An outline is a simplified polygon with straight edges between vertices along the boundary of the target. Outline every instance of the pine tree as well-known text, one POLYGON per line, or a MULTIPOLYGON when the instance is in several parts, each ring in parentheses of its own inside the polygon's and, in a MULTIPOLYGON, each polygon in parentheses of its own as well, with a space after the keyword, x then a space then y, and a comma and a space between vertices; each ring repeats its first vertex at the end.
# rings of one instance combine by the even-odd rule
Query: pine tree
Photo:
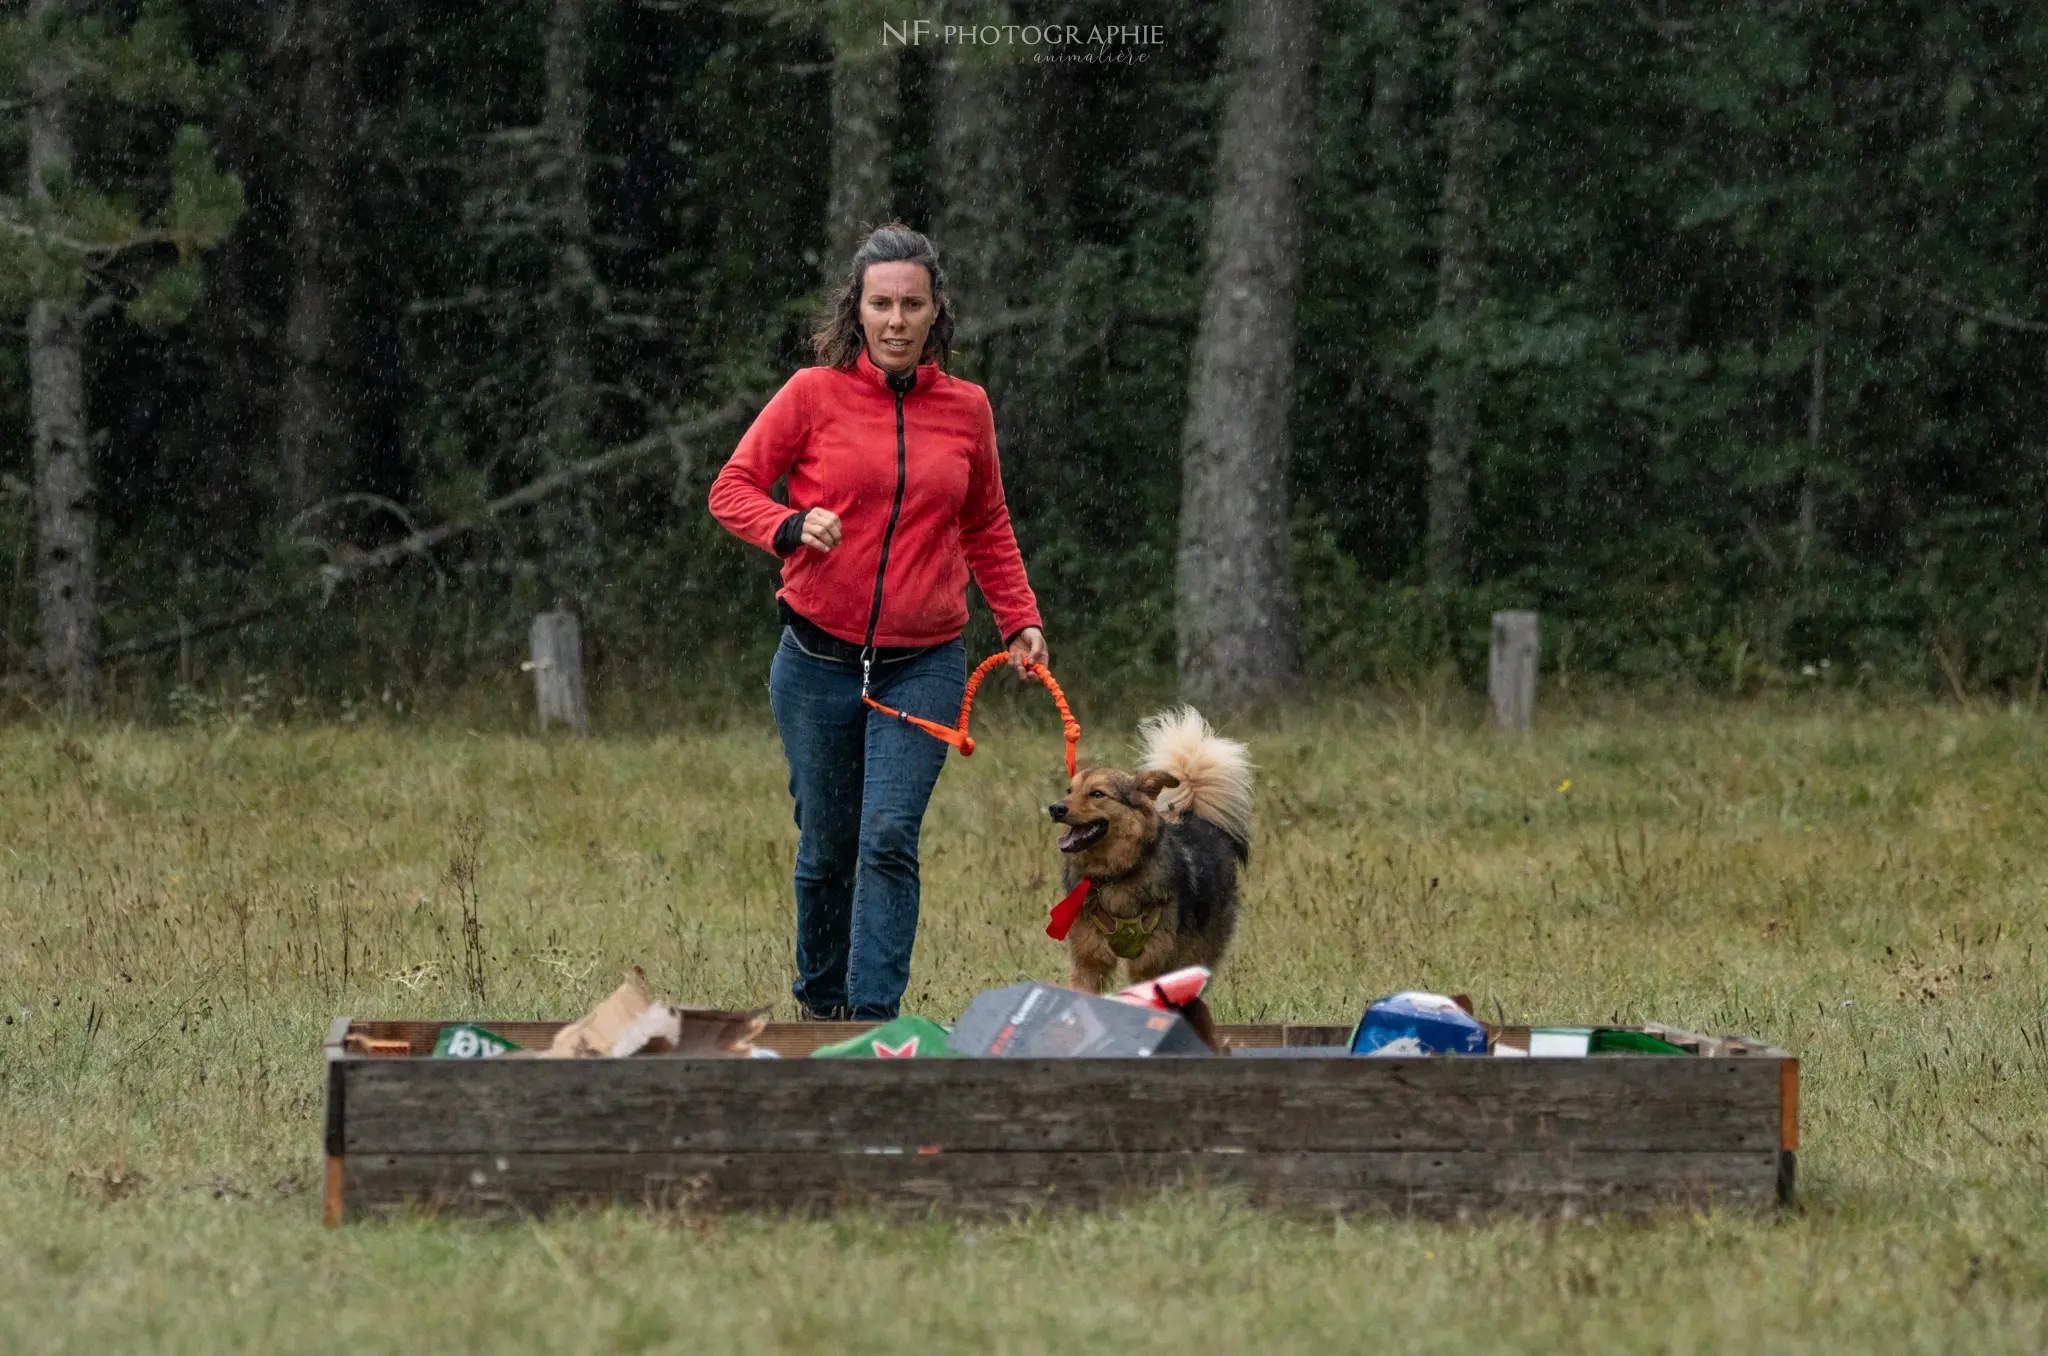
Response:
POLYGON ((84 377, 86 344, 93 322, 119 311, 138 326, 161 331, 182 321, 198 298, 203 278, 200 254, 226 237, 244 210, 240 183, 217 168, 205 132, 190 123, 176 128, 158 171, 145 183, 88 183, 76 172, 80 126, 88 110, 97 118, 161 110, 195 112, 218 95, 220 77, 194 61, 177 7, 154 0, 126 27, 108 21, 86 0, 32 0, 25 14, 0 27, 1 82, 27 108, 28 150, 22 193, 0 200, 0 309, 26 315, 35 462, 40 628, 43 672, 68 706, 89 707, 98 693, 97 549, 90 431, 84 377), (154 211, 137 205, 154 198, 154 211))

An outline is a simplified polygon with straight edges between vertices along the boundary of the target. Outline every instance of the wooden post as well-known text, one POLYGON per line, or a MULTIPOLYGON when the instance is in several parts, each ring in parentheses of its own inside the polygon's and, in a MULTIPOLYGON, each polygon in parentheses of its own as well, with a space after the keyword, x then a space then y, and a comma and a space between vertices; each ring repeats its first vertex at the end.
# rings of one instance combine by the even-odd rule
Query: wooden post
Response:
POLYGON ((537 615, 530 629, 531 660, 524 666, 533 671, 540 724, 544 732, 552 722, 565 723, 578 734, 588 732, 581 658, 580 629, 574 613, 554 612, 537 615))
POLYGON ((1493 614, 1489 676, 1489 691, 1492 725, 1501 731, 1528 734, 1532 726, 1540 645, 1538 614, 1532 611, 1503 611, 1493 614))

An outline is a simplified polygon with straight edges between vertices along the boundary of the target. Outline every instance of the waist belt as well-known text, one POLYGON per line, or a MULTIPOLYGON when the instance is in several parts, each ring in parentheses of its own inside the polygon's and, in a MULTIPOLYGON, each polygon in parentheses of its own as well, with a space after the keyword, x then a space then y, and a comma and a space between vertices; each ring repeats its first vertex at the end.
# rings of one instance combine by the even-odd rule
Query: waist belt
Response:
MULTIPOLYGON (((806 655, 831 662, 856 666, 861 662, 863 647, 833 635, 798 613, 784 600, 779 605, 782 623, 789 629, 796 644, 806 655)), ((944 641, 934 645, 917 647, 877 647, 871 654, 876 665, 895 665, 920 657, 952 641, 944 641)))

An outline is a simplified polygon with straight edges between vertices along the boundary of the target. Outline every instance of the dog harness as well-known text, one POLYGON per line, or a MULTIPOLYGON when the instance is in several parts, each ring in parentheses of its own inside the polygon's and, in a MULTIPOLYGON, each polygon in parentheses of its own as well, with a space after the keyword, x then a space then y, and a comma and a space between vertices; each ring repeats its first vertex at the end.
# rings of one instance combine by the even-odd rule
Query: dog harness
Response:
POLYGON ((1135 960, 1141 955, 1163 912, 1163 908, 1156 908, 1146 915, 1112 919, 1098 908, 1090 911, 1091 920, 1104 935, 1106 942, 1113 954, 1124 960, 1135 960))
MULTIPOLYGON (((1076 888, 1060 901, 1051 912, 1046 930, 1048 936, 1054 940, 1065 940, 1076 922, 1085 911, 1094 925, 1102 932, 1111 951, 1121 959, 1131 960, 1140 955, 1163 915, 1163 906, 1141 915, 1118 919, 1088 901, 1096 880, 1084 877, 1076 888)), ((1127 878, 1130 873, 1100 882, 1114 885, 1127 878)))

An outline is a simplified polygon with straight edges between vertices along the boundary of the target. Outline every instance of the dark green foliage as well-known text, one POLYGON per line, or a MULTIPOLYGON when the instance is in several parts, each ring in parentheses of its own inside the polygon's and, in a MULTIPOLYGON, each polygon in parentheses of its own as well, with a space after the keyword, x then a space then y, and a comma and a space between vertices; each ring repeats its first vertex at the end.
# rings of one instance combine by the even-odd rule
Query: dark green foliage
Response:
POLYGON ((197 257, 227 235, 244 212, 243 186, 216 164, 207 132, 196 121, 233 85, 234 63, 206 67, 193 58, 182 13, 168 0, 150 0, 124 25, 119 15, 78 17, 58 13, 42 23, 20 15, 0 25, 0 90, 19 107, 29 100, 29 68, 40 60, 77 71, 69 83, 81 134, 76 161, 46 179, 47 204, 31 198, 24 178, 23 132, 17 120, 3 143, 9 171, 4 233, 0 231, 0 308, 17 315, 37 296, 87 303, 102 295, 124 303, 129 318, 148 330, 163 330, 187 317, 203 285, 197 257))
MULTIPOLYGON (((1435 244, 1453 44, 1450 0, 1324 0, 1318 140, 1309 203, 1295 414, 1296 565, 1312 668, 1326 682, 1407 682, 1448 662, 1478 681, 1491 608, 1533 605, 1546 616, 1546 667, 1721 690, 1848 680, 2032 696, 2047 652, 2048 162, 2048 11, 2015 1, 1911 6, 1531 0, 1508 7, 1494 130, 1488 280, 1473 361, 1482 373, 1472 587, 1438 604, 1420 590, 1424 465, 1435 373, 1435 244)), ((322 519, 319 550, 290 539, 267 505, 289 269, 291 71, 240 3, 115 7, 98 113, 71 216, 97 240, 153 228, 177 245, 122 296, 134 325, 101 322, 92 335, 110 643, 286 592, 318 565, 461 513, 542 471, 533 440, 549 349, 549 257, 531 230, 547 3, 362 5, 360 137, 350 156, 352 491, 369 497, 322 519), (197 252, 239 209, 196 124, 226 147, 233 91, 261 130, 238 156, 250 209, 220 253, 197 252), (207 317, 231 258, 238 305, 263 322, 235 347, 207 317), (204 63, 178 57, 187 24, 204 63)), ((1178 439, 1199 296, 1225 6, 1218 0, 1150 5, 1169 41, 1141 66, 1030 67, 1025 80, 1030 266, 1007 345, 965 352, 956 369, 996 389, 998 430, 1029 427, 1004 470, 1061 669, 1100 683, 1163 687, 1171 670, 1178 439)), ((819 284, 829 150, 827 40, 811 6, 590 3, 589 198, 606 313, 589 337, 596 445, 639 439, 737 394, 767 395, 801 362, 819 284)), ((535 516, 186 652, 183 676, 237 664, 338 693, 396 674, 422 689, 500 677, 516 666, 528 617, 573 579, 595 670, 651 685, 708 673, 749 689, 772 638, 773 561, 726 538, 702 507, 726 442, 654 455, 577 493, 601 531, 565 563, 535 516)), ((928 51, 907 58, 893 166, 898 208, 925 225, 932 196, 933 66, 928 51)), ((25 499, 0 489, 6 674, 24 672, 33 612, 25 499)), ((20 336, 0 340, 0 472, 28 479, 20 336)), ((1128 6, 1073 0, 1033 19, 1128 22, 1128 6)), ((20 116, 0 119, 10 192, 19 195, 20 116)), ((136 659, 116 687, 158 684, 179 660, 136 659)), ((8 288, 55 263, 7 246, 8 288)), ((19 72, 30 37, 12 27, 0 70, 19 72)))

